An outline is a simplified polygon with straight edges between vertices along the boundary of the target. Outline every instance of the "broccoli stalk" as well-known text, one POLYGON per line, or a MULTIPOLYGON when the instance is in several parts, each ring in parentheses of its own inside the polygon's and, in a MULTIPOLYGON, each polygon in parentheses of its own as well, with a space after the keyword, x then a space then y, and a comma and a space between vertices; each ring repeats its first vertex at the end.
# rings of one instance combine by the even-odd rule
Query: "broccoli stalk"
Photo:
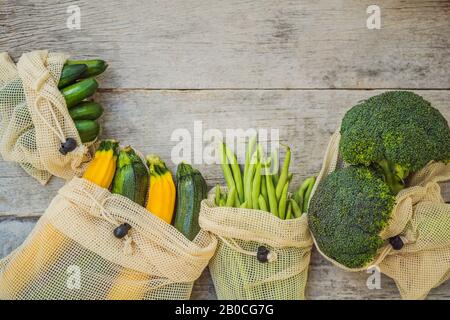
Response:
POLYGON ((377 162, 379 168, 384 178, 384 180, 389 187, 391 191, 394 195, 398 194, 405 186, 404 181, 407 177, 409 173, 405 168, 403 168, 399 165, 392 165, 385 159, 377 162))

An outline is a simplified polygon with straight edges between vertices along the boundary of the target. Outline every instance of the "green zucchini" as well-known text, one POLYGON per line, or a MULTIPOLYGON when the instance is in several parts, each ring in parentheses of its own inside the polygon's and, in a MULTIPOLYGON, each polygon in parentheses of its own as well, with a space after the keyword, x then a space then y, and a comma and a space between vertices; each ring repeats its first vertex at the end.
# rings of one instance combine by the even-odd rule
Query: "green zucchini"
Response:
POLYGON ((207 197, 207 184, 199 171, 188 164, 182 163, 178 165, 176 176, 177 182, 177 203, 174 224, 175 228, 187 237, 191 241, 194 239, 200 230, 200 227, 198 221, 201 201, 207 197))
POLYGON ((88 78, 78 82, 61 89, 61 92, 64 97, 66 101, 67 107, 70 108, 75 106, 85 99, 93 95, 98 87, 98 82, 93 78, 88 78))
POLYGON ((91 101, 87 101, 81 103, 74 107, 70 109, 69 108, 69 113, 72 119, 75 120, 95 120, 99 118, 102 114, 103 113, 103 109, 101 105, 95 102, 91 101))
POLYGON ((94 140, 98 136, 100 131, 100 127, 98 123, 96 121, 90 120, 76 120, 75 123, 76 128, 80 136, 82 143, 90 142, 94 140))
POLYGON ((58 88, 61 89, 67 86, 72 84, 77 80, 82 78, 82 76, 88 69, 87 65, 83 64, 75 64, 71 65, 64 65, 64 66, 61 73, 60 79, 58 84, 58 88))
POLYGON ((112 193, 121 195, 126 197, 140 205, 145 206, 146 195, 148 190, 149 178, 149 173, 146 166, 144 164, 141 159, 129 145, 119 152, 116 172, 112 184, 112 193))
POLYGON ((95 60, 69 60, 65 63, 68 65, 84 64, 87 65, 87 69, 83 77, 91 77, 96 76, 104 72, 108 66, 108 64, 103 60, 97 59, 93 59, 95 60))

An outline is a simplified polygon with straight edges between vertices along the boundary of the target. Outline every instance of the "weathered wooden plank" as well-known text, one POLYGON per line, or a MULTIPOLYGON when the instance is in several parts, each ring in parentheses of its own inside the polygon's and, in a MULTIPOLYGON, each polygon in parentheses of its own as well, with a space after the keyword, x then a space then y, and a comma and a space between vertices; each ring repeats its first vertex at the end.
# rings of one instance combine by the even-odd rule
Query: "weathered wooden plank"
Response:
MULTIPOLYGON (((314 250, 311 261, 307 289, 307 295, 308 299, 399 299, 400 297, 393 281, 382 275, 381 284, 381 289, 375 289, 371 290, 367 288, 366 283, 369 274, 363 273, 351 273, 345 272, 333 266, 323 258, 314 250)), ((5 256, 18 246, 26 237, 36 222, 31 219, 9 219, 5 220, 0 220, 0 258, 5 256)), ((214 288, 208 269, 205 271, 202 276, 196 281, 191 298, 199 300, 217 299, 214 288)), ((427 299, 450 299, 450 280, 445 283, 431 292, 427 299)))
MULTIPOLYGON (((293 150, 291 170, 294 174, 293 187, 303 179, 318 172, 330 136, 337 128, 342 117, 348 108, 360 100, 379 93, 381 91, 359 90, 297 90, 281 91, 275 90, 249 91, 245 90, 167 91, 155 91, 143 90, 129 91, 114 90, 99 94, 97 100, 105 106, 105 113, 102 121, 104 128, 103 137, 113 137, 120 140, 123 144, 130 144, 144 153, 158 153, 167 161, 172 170, 175 166, 171 160, 171 151, 179 142, 170 140, 174 130, 186 128, 194 139, 194 121, 201 121, 204 133, 209 129, 217 129, 224 133, 226 129, 279 129, 280 142, 289 144, 293 150)), ((32 212, 43 212, 62 183, 59 179, 53 179, 45 189, 13 164, 0 161, 0 211, 12 214, 32 212)), ((449 120, 450 118, 450 91, 426 91, 415 91, 433 102, 449 120)), ((223 182, 220 165, 194 164, 201 170, 210 186, 223 182)), ((203 147, 210 143, 204 142, 203 147)))
POLYGON ((450 3, 444 0, 424 1, 381 0, 377 2, 381 9, 382 26, 380 30, 370 30, 366 27, 367 7, 374 3, 366 0, 303 1, 285 0, 278 1, 206 0, 179 0, 170 2, 139 0, 127 3, 119 0, 103 1, 57 1, 5 0, 0 7, 0 51, 9 51, 16 59, 23 51, 47 48, 64 51, 80 57, 102 57, 109 61, 110 68, 105 75, 103 86, 109 88, 344 88, 450 88, 448 73, 450 67, 450 3), (81 10, 81 30, 69 30, 66 25, 67 9, 71 5, 78 5, 81 10))

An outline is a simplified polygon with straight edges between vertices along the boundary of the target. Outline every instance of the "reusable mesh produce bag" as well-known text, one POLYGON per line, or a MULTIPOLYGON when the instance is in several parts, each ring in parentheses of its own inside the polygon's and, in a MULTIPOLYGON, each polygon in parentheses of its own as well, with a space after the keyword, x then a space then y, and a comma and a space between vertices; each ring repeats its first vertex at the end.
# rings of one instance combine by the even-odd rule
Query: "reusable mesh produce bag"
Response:
POLYGON ((84 171, 84 164, 90 160, 91 154, 87 144, 83 145, 68 111, 65 100, 57 86, 63 66, 67 58, 63 53, 50 53, 46 50, 23 53, 16 66, 7 53, 0 53, 0 153, 5 160, 19 163, 26 172, 43 184, 47 183, 52 175, 58 176, 67 180, 79 175, 84 171), (76 140, 78 148, 64 156, 58 151, 67 138, 72 138, 76 140))
POLYGON ((217 207, 214 203, 214 190, 212 190, 208 198, 202 202, 199 220, 202 230, 208 231, 217 236, 219 241, 216 253, 210 262, 209 267, 218 298, 227 300, 242 299, 264 300, 268 299, 291 300, 304 299, 312 241, 307 225, 306 215, 296 219, 282 220, 270 213, 258 210, 224 207, 217 207), (257 251, 259 246, 264 246, 269 250, 268 261, 262 264, 257 258, 257 251))
MULTIPOLYGON (((450 204, 445 203, 442 196, 443 192, 439 183, 450 180, 450 165, 431 161, 426 167, 413 175, 409 181, 409 187, 401 191, 397 196, 390 222, 380 235, 383 240, 399 235, 404 243, 402 250, 394 250, 388 242, 379 251, 374 261, 368 267, 355 269, 348 268, 322 253, 316 243, 319 252, 328 260, 338 267, 347 271, 362 271, 374 266, 378 266, 381 272, 392 278, 395 282, 403 299, 424 299, 431 289, 438 286, 450 278, 450 204)), ((337 131, 331 138, 324 160, 323 166, 313 190, 313 195, 321 180, 336 169, 345 165, 339 157, 339 145, 340 135, 337 131)))
POLYGON ((199 277, 214 253, 218 241, 207 232, 201 231, 192 242, 173 227, 130 200, 122 196, 113 194, 84 179, 74 178, 60 190, 30 235, 21 246, 0 262, 0 299, 170 299, 189 299, 194 281, 199 277), (126 221, 132 227, 124 238, 118 239, 112 234, 115 228, 126 221))

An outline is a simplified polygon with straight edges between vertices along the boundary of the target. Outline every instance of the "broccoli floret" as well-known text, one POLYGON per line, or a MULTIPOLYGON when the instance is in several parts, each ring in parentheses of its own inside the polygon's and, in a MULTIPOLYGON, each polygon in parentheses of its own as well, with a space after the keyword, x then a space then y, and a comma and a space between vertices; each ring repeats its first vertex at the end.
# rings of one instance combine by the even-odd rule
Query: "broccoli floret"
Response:
POLYGON ((372 262, 378 250, 384 242, 379 235, 389 221, 395 202, 395 198, 387 184, 383 180, 379 173, 367 167, 361 166, 349 166, 335 171, 322 180, 310 202, 308 217, 309 227, 319 247, 324 254, 342 264, 351 268, 363 267, 372 262))
POLYGON ((404 183, 410 174, 419 170, 432 160, 446 162, 450 161, 450 131, 448 123, 441 113, 419 95, 408 91, 390 91, 370 98, 351 108, 342 119, 340 150, 344 161, 350 164, 361 164, 367 166, 374 166, 383 173, 386 181, 395 195, 404 187, 404 183))

